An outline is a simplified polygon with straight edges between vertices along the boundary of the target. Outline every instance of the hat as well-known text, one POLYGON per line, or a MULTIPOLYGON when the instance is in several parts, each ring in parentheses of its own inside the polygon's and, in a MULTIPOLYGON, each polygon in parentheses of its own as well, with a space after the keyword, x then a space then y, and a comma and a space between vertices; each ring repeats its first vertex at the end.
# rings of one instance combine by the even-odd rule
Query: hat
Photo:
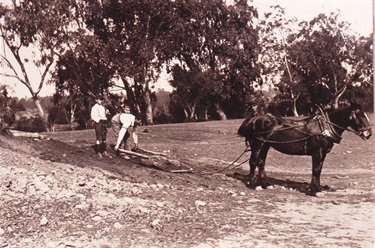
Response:
POLYGON ((103 95, 99 94, 97 95, 96 95, 95 99, 100 100, 104 100, 104 99, 103 95))
POLYGON ((124 106, 124 110, 126 113, 130 113, 130 107, 127 105, 124 106))

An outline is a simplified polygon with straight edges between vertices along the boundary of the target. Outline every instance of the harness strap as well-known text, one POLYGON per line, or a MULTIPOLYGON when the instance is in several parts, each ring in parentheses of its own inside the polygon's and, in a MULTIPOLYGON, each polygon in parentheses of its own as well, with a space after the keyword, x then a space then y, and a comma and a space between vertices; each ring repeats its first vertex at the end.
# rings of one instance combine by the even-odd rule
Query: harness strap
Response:
POLYGON ((310 135, 306 137, 299 139, 297 139, 289 141, 279 141, 264 139, 259 137, 255 137, 255 139, 256 139, 263 142, 278 144, 289 144, 303 141, 307 141, 310 138, 314 136, 320 135, 318 134, 312 134, 314 135, 310 135))
POLYGON ((335 125, 331 125, 333 124, 330 120, 329 115, 323 110, 321 106, 318 106, 319 112, 320 110, 321 116, 323 118, 318 118, 318 121, 321 128, 322 133, 320 134, 327 138, 331 140, 335 143, 340 143, 342 139, 341 135, 339 135, 333 127, 335 125))

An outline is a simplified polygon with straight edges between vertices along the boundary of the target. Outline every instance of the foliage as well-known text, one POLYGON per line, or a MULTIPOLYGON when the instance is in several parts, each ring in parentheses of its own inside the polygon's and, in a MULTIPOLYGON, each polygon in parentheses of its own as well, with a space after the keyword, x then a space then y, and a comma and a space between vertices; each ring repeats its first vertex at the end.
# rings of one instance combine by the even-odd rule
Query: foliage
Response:
POLYGON ((0 85, 0 134, 6 134, 8 133, 8 129, 14 124, 15 120, 15 115, 13 110, 11 107, 10 102, 11 104, 11 99, 8 95, 7 87, 3 85, 0 85))
POLYGON ((85 128, 90 117, 88 109, 95 103, 94 95, 103 94, 110 86, 111 79, 115 71, 105 62, 110 60, 105 49, 106 46, 95 36, 90 35, 80 37, 79 44, 76 45, 74 52, 69 50, 61 56, 56 66, 55 77, 56 92, 54 96, 54 102, 64 108, 69 116, 69 124, 78 121, 80 128, 85 128))
POLYGON ((158 90, 155 94, 155 100, 153 103, 153 118, 155 123, 158 124, 163 124, 171 122, 171 114, 169 109, 170 99, 170 92, 163 90, 158 90))
POLYGON ((367 55, 371 53, 370 49, 361 49, 363 41, 359 40, 353 35, 349 35, 345 30, 348 30, 348 23, 338 21, 338 15, 333 13, 328 16, 321 14, 308 23, 304 22, 300 24, 302 28, 299 34, 290 36, 289 39, 297 39, 298 41, 287 50, 293 61, 300 61, 291 66, 300 79, 300 83, 304 85, 309 89, 310 98, 312 104, 329 104, 338 106, 339 100, 350 84, 357 83, 369 83, 371 70, 363 70, 371 61, 371 57, 367 55), (357 46, 357 49, 352 49, 357 46))
POLYGON ((166 60, 170 59, 165 51, 169 44, 173 44, 168 39, 173 36, 174 32, 175 21, 173 8, 174 2, 167 0, 160 0, 156 1, 152 0, 144 1, 129 0, 125 2, 113 0, 104 2, 102 5, 88 1, 88 12, 86 22, 88 26, 109 48, 108 53, 118 76, 122 79, 127 96, 127 101, 133 113, 141 114, 145 123, 153 123, 151 95, 151 91, 153 84, 159 76, 161 69, 166 60))
MULTIPOLYGON (((44 109, 50 109, 51 119, 56 120, 59 111, 64 114, 68 123, 79 122, 82 129, 90 126, 90 108, 94 104, 93 96, 99 93, 107 97, 106 104, 112 115, 123 110, 125 104, 130 106, 131 112, 142 118, 144 123, 235 118, 262 113, 265 109, 280 114, 306 115, 314 111, 314 104, 327 104, 337 106, 340 102, 351 101, 355 98, 369 109, 373 107, 372 56, 372 37, 360 37, 350 34, 348 24, 339 20, 339 14, 319 15, 309 22, 300 22, 286 19, 283 8, 275 5, 273 13, 267 13, 259 22, 256 9, 244 0, 228 2, 223 0, 144 0, 113 0, 107 1, 85 0, 50 1, 40 0, 13 1, 11 8, 0 6, 1 34, 7 46, 21 68, 19 73, 7 57, 2 55, 2 62, 10 68, 13 75, 8 74, 27 86, 38 109, 40 118, 45 118, 44 109), (172 94, 164 92, 153 92, 154 83, 165 66, 172 75, 171 83, 175 90, 172 94), (38 96, 46 80, 47 75, 56 63, 50 82, 56 84, 56 93, 52 99, 59 110, 38 96), (28 75, 26 68, 27 64, 35 64, 41 71, 41 82, 34 82, 28 75), (20 51, 26 47, 38 50, 30 59, 21 58, 20 51), (118 87, 127 93, 117 94, 111 92, 112 87, 118 87), (36 90, 31 86, 38 83, 36 90)), ((20 99, 21 105, 28 109, 30 100, 20 99)))
POLYGON ((14 60, 5 54, 0 55, 1 62, 9 68, 10 72, 5 71, 2 75, 8 77, 14 78, 20 83, 25 85, 29 91, 38 109, 40 118, 44 121, 45 126, 47 126, 47 122, 44 109, 40 104, 38 95, 46 81, 47 74, 49 73, 55 59, 55 55, 62 51, 64 48, 63 44, 67 36, 65 30, 73 19, 71 10, 74 6, 74 0, 62 1, 54 0, 50 1, 38 0, 22 0, 20 1, 12 1, 10 7, 1 6, 0 11, 1 22, 0 27, 1 37, 3 38, 4 44, 9 51, 14 60), (41 71, 41 75, 40 80, 31 77, 27 66, 30 62, 32 64, 41 71), (32 56, 27 58, 22 57, 22 50, 33 48, 32 56), (37 85, 36 90, 33 86, 37 85))
POLYGON ((26 109, 24 105, 16 98, 12 98, 11 101, 10 105, 13 111, 16 112, 22 111, 26 111, 26 109))
MULTIPOLYGON (((257 71, 255 67, 255 61, 257 50, 257 33, 252 24, 257 15, 256 10, 248 5, 246 1, 237 1, 232 5, 228 5, 223 1, 198 1, 189 8, 195 11, 188 11, 180 17, 181 25, 177 42, 181 44, 175 52, 176 56, 181 62, 178 71, 175 66, 172 71, 174 79, 171 83, 176 89, 176 95, 173 101, 180 101, 185 113, 186 118, 197 119, 195 111, 200 112, 207 116, 208 111, 213 108, 222 119, 226 119, 228 114, 234 117, 243 115, 245 109, 237 106, 243 106, 243 98, 252 93, 251 84, 257 78, 257 71), (184 74, 190 78, 186 81, 178 74, 184 74), (223 108, 228 109, 227 113, 223 112, 223 108), (234 109, 237 113, 231 113, 234 109)), ((192 2, 187 2, 187 9, 192 2)))
POLYGON ((52 106, 48 111, 48 122, 51 124, 69 124, 69 120, 66 112, 65 109, 62 109, 58 106, 52 106))
POLYGON ((55 81, 57 92, 63 94, 66 90, 70 96, 82 98, 83 97, 93 97, 98 94, 103 94, 108 89, 112 77, 115 71, 109 66, 110 58, 108 57, 105 44, 96 36, 90 35, 86 36, 82 36, 74 51, 66 51, 59 59, 56 66, 56 83, 55 81))
POLYGON ((38 117, 27 118, 23 117, 19 119, 15 122, 15 127, 13 128, 20 131, 31 132, 46 132, 47 130, 47 129, 44 124, 44 120, 41 118, 37 116, 38 117))
POLYGON ((298 115, 302 114, 306 115, 314 112, 317 104, 329 105, 337 107, 341 100, 352 101, 354 95, 363 99, 364 95, 371 98, 372 86, 372 64, 370 40, 365 38, 350 34, 348 23, 339 21, 339 14, 331 13, 330 15, 320 14, 309 22, 301 22, 297 24, 296 20, 285 20, 283 9, 276 7, 277 11, 272 14, 268 14, 266 19, 262 23, 261 29, 263 33, 261 37, 265 48, 263 59, 264 66, 262 70, 264 80, 272 77, 278 81, 270 82, 277 87, 277 95, 271 103, 268 109, 273 112, 278 110, 281 115, 290 114, 298 115))

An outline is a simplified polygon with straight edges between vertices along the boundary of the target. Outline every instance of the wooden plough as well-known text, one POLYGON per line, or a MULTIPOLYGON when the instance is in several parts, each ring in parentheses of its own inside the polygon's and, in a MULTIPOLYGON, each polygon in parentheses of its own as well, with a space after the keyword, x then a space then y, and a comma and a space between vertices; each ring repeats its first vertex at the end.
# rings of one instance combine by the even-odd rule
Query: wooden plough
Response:
POLYGON ((143 149, 139 148, 137 148, 137 152, 127 150, 123 149, 118 149, 119 153, 124 153, 129 155, 138 157, 141 165, 152 167, 155 167, 164 171, 175 173, 190 173, 194 170, 186 164, 182 164, 179 160, 171 159, 167 157, 168 155, 164 153, 156 152, 143 149))

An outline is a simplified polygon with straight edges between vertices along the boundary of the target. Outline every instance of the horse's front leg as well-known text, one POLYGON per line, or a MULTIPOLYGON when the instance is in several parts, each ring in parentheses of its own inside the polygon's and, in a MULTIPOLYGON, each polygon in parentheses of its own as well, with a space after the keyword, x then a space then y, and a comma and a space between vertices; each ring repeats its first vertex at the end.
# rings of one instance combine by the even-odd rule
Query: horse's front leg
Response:
POLYGON ((320 179, 321 173, 323 166, 324 160, 326 156, 326 152, 322 150, 319 150, 319 151, 313 154, 312 155, 312 178, 311 182, 310 187, 311 194, 315 196, 317 192, 321 192, 322 190, 320 183, 320 179))

